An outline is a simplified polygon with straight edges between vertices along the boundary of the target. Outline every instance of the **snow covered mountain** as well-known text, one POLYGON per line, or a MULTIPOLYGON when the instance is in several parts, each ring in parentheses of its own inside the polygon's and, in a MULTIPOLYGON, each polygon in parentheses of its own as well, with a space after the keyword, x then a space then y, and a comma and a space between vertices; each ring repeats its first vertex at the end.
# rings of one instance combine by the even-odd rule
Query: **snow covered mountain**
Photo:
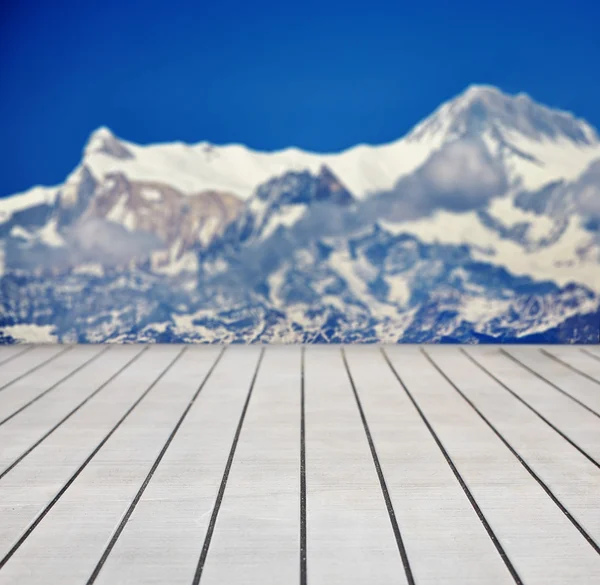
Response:
MULTIPOLYGON (((9 269, 39 270, 50 267, 66 269, 85 262, 96 262, 102 265, 126 264, 132 261, 151 258, 156 269, 170 270, 185 267, 196 270, 194 251, 197 246, 205 246, 228 225, 242 208, 242 200, 228 192, 206 191, 185 195, 167 184, 147 181, 132 181, 121 172, 110 172, 98 179, 84 162, 68 178, 52 197, 40 198, 38 190, 32 192, 33 205, 16 207, 9 198, 4 222, 0 223, 0 237, 4 237, 5 263, 9 269)), ((25 196, 15 197, 21 203, 25 196)))
MULTIPOLYGON (((600 157, 600 142, 596 131, 585 122, 569 114, 540 105, 524 94, 509 97, 494 87, 473 85, 460 95, 444 104, 405 137, 385 145, 359 145, 339 153, 321 154, 307 152, 294 148, 273 152, 258 152, 237 144, 218 146, 203 142, 193 145, 174 143, 141 146, 119 139, 106 127, 99 128, 91 135, 84 150, 84 162, 97 179, 108 173, 123 172, 130 180, 163 182, 186 194, 209 190, 231 192, 244 199, 250 196, 258 186, 273 177, 291 171, 308 170, 314 173, 324 164, 358 197, 392 187, 399 178, 413 172, 439 147, 466 135, 480 135, 493 153, 500 153, 509 164, 511 177, 531 190, 558 178, 573 179, 582 172, 593 159, 600 157)), ((42 191, 38 188, 31 196, 31 201, 52 197, 57 188, 42 191)))
POLYGON ((463 341, 543 339, 569 341, 598 341, 600 321, 600 140, 594 128, 572 115, 537 104, 526 95, 509 96, 490 86, 473 86, 438 109, 401 140, 378 146, 360 145, 336 154, 309 153, 292 148, 277 152, 255 152, 241 145, 171 144, 140 146, 117 138, 105 127, 94 132, 85 147, 82 161, 62 186, 36 188, 0 201, 0 268, 4 267, 0 329, 6 337, 26 326, 50 328, 55 339, 91 341, 124 339, 342 341, 463 341), (88 296, 86 310, 78 311, 75 291, 88 296), (126 309, 110 307, 118 297, 126 309))

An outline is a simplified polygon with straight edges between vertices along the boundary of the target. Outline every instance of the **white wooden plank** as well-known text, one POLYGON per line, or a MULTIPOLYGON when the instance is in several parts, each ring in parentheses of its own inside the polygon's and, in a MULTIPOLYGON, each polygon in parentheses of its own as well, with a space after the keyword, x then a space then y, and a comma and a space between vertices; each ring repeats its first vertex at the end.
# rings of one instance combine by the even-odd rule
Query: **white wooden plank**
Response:
POLYGON ((3 559, 27 528, 59 492, 72 476, 119 421, 126 412, 161 373, 179 352, 181 348, 157 346, 146 352, 63 425, 52 434, 5 476, 0 481, 0 502, 10 502, 10 506, 0 506, 0 559, 3 559))
POLYGON ((515 584, 511 575, 443 455, 420 416, 388 366, 378 348, 372 347, 350 347, 346 349, 349 364, 379 457, 407 551, 416 583, 436 585, 499 584, 515 584))
POLYGON ((579 348, 582 352, 590 354, 599 358, 600 358, 600 345, 596 344, 598 345, 590 345, 580 346, 579 348))
POLYGON ((523 364, 539 374, 547 380, 595 412, 600 415, 600 386, 582 376, 576 374, 563 365, 542 354, 539 350, 534 348, 522 347, 515 348, 510 347, 502 349, 507 353, 523 364))
POLYGON ((496 382, 476 367, 463 355, 456 351, 445 351, 438 348, 428 350, 434 360, 512 446, 596 542, 600 544, 600 509, 598 497, 600 493, 600 470, 571 445, 507 392, 503 391, 496 382))
POLYGON ((262 363, 243 426, 202 577, 202 585, 216 585, 242 583, 249 585, 276 585, 299 582, 300 552, 300 445, 301 351, 299 347, 269 347, 262 363))
MULTIPOLYGON (((311 347, 307 359, 307 405, 308 583, 405 583, 404 572, 356 402, 337 347, 311 347)), ((297 383, 299 347, 269 347, 266 352, 238 442, 201 580, 202 584, 297 582, 299 571, 299 406, 285 390, 297 383)), ((183 583, 191 585, 235 431, 260 348, 231 347, 200 394, 112 548, 97 580, 103 583, 183 583), (245 384, 230 385, 222 380, 239 380, 245 367, 245 384)), ((510 578, 442 455, 407 396, 374 347, 351 347, 346 350, 393 504, 416 583, 510 583, 510 578)), ((555 504, 461 396, 448 384, 415 347, 395 347, 388 350, 444 444, 525 584, 600 583, 598 556, 555 504)), ((151 428, 148 423, 165 404, 172 415, 175 409, 164 386, 164 399, 149 407, 143 425, 129 418, 98 453, 102 466, 94 458, 32 533, 31 538, 0 571, 0 583, 86 582, 139 487, 152 461, 139 437, 163 433, 153 446, 155 456, 170 425, 151 428)), ((7 551, 161 371, 156 360, 166 366, 180 348, 155 346, 72 416, 0 480, 0 562, 7 551)), ((590 480, 547 440, 541 429, 563 438, 454 348, 436 347, 426 350, 473 395, 474 402, 519 450, 554 492, 568 498, 576 519, 597 518, 590 495, 590 480)), ((490 347, 466 349, 515 388, 555 425, 592 451, 598 447, 591 421, 598 418, 490 347)), ((92 374, 110 376, 101 367, 103 356, 0 427, 0 461, 8 449, 21 448, 92 391, 92 374)), ((576 351, 595 362, 577 347, 545 347, 567 362, 576 351)), ((219 348, 188 348, 200 362, 219 348)), ((584 378, 540 354, 544 359, 566 370, 574 388, 584 378)), ((22 380, 45 378, 21 364, 22 380)), ((140 347, 118 346, 110 352, 140 352, 140 347)), ((510 351, 536 352, 535 348, 502 347, 510 351)), ((38 371, 56 371, 54 359, 38 371)), ((34 347, 34 361, 43 362, 34 347)), ((189 369, 196 364, 189 353, 189 369)))
POLYGON ((308 347, 306 351, 305 374, 305 417, 307 516, 307 578, 310 585, 353 584, 388 585, 407 582, 401 559, 371 453, 339 348, 331 347, 308 347))
MULTIPOLYGON (((18 458, 40 440, 75 409, 85 401, 111 377, 143 350, 141 346, 126 346, 105 352, 74 375, 63 382, 55 389, 0 426, 0 475, 18 458)), ((4 398, 0 394, 0 401, 4 398)))
MULTIPOLYGON (((107 442, 34 531, 29 536, 0 572, 0 583, 8 585, 26 577, 28 584, 60 583, 65 585, 85 583, 90 576, 107 542, 138 491, 158 455, 218 354, 218 348, 213 347, 204 352, 201 357, 194 353, 184 353, 175 368, 170 369, 107 442), (31 558, 37 559, 32 566, 31 558)), ((152 355, 154 347, 146 353, 152 355)))
MULTIPOLYGON (((259 348, 234 346, 228 349, 208 380, 175 437, 98 575, 95 583, 113 585, 137 583, 153 584, 190 585, 193 580, 231 447, 259 356, 259 348)), ((194 355, 203 356, 207 348, 200 348, 194 355)))
MULTIPOLYGON (((386 350, 399 374, 430 422, 473 495, 523 582, 529 585, 562 585, 566 583, 593 584, 600 582, 600 558, 592 548, 514 456, 462 397, 457 393, 416 348, 391 347, 386 350)), ((518 402, 512 397, 512 405, 497 412, 498 416, 506 418, 510 422, 518 402)), ((446 347, 441 349, 451 355, 452 348, 446 347)))
POLYGON ((28 345, 5 345, 0 347, 0 366, 6 362, 14 359, 21 354, 26 352, 32 349, 32 346, 28 345))
POLYGON ((57 384, 71 376, 75 370, 103 351, 102 346, 77 346, 56 357, 46 365, 6 387, 0 394, 0 421, 5 419, 48 390, 54 391, 57 384))
MULTIPOLYGON (((472 348, 464 351, 469 355, 479 364, 522 399, 596 461, 600 463, 600 422, 596 416, 568 397, 556 391, 542 380, 521 367, 494 348, 472 348)), ((574 353, 571 348, 569 354, 574 353)))
MULTIPOLYGON (((600 358, 581 351, 574 351, 574 347, 560 346, 546 347, 544 351, 556 357, 572 367, 595 380, 600 384, 600 358)), ((600 385, 597 391, 600 392, 600 385)))
POLYGON ((27 376, 29 372, 35 372, 39 368, 43 367, 43 364, 61 353, 70 351, 69 347, 50 345, 45 346, 39 346, 1 365, 0 366, 0 393, 4 391, 10 385, 27 376))

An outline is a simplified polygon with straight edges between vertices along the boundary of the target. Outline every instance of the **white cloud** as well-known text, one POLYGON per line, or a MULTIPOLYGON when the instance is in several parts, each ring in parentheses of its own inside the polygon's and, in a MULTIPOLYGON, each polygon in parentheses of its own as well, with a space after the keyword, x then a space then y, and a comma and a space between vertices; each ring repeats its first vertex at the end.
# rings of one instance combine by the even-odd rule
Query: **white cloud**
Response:
POLYGON ((501 163, 492 157, 482 140, 471 138, 464 138, 448 144, 432 154, 426 162, 412 174, 400 180, 393 189, 373 197, 365 206, 366 214, 396 221, 409 220, 430 215, 437 210, 466 211, 482 208, 493 198, 504 194, 508 187, 505 173, 501 163))

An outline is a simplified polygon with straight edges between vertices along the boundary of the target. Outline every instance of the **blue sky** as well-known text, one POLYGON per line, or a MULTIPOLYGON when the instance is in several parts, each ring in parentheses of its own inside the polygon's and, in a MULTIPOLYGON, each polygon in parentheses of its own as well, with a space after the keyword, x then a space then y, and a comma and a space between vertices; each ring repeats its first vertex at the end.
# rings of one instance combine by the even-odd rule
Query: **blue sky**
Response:
POLYGON ((268 0, 170 1, 92 0, 5 0, 0 3, 0 126, 2 130, 0 196, 24 190, 35 184, 59 184, 76 165, 90 131, 105 124, 119 136, 140 143, 181 140, 188 142, 207 140, 214 143, 241 142, 253 148, 269 150, 292 146, 319 151, 339 150, 360 142, 379 143, 398 138, 445 100, 462 91, 470 83, 493 84, 508 92, 525 91, 540 102, 570 110, 600 127, 599 35, 600 7, 597 2, 583 0, 571 8, 567 0, 507 0, 502 2, 423 0, 417 2, 313 0, 294 2, 268 0))

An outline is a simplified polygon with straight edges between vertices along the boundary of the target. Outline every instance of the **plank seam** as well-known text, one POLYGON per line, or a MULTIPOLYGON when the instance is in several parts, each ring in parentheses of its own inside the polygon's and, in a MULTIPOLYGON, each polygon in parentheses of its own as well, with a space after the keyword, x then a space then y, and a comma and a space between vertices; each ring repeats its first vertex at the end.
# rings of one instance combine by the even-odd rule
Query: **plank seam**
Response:
POLYGON ((579 348, 581 352, 598 361, 600 361, 600 356, 593 353, 583 348, 579 348))
POLYGON ((2 420, 0 420, 0 426, 7 422, 24 410, 55 389, 60 385, 97 359, 109 350, 111 346, 107 346, 99 352, 95 354, 89 359, 68 374, 37 396, 32 399, 24 405, 2 420))
POLYGON ((261 350, 258 361, 242 411, 230 451, 211 517, 199 559, 193 579, 192 585, 198 585, 201 579, 218 516, 219 511, 221 506, 229 475, 233 462, 237 446, 254 387, 265 352, 264 346, 261 350))
POLYGON ((540 353, 553 360, 575 373, 584 377, 590 381, 596 384, 600 385, 600 380, 598 380, 592 376, 580 370, 579 369, 544 349, 539 349, 540 353))
POLYGON ((541 479, 529 465, 479 409, 475 405, 433 360, 422 348, 422 352, 434 367, 443 377, 463 398, 489 427, 516 458, 519 462, 569 520, 596 552, 600 555, 600 548, 592 538, 554 494, 544 481, 541 479))
POLYGON ((32 349, 34 347, 30 345, 31 346, 27 346, 22 350, 16 354, 7 358, 0 362, 0 366, 1 366, 21 356, 32 349))
POLYGON ((141 356, 143 352, 147 350, 149 346, 146 346, 115 373, 112 375, 91 394, 87 397, 56 424, 37 441, 32 445, 12 463, 5 470, 0 473, 0 480, 7 474, 46 439, 71 417, 117 377, 141 356))
POLYGON ((462 347, 458 350, 461 352, 475 365, 498 384, 506 390, 544 422, 586 458, 597 467, 600 468, 600 464, 582 448, 578 445, 563 432, 555 426, 552 422, 539 412, 531 405, 479 362, 462 347))
POLYGON ((14 379, 6 383, 0 387, 0 391, 1 391, 24 378, 29 375, 40 369, 47 364, 58 357, 71 350, 73 346, 69 346, 64 349, 51 356, 51 357, 40 363, 31 369, 18 376, 14 379))
POLYGON ((125 528, 162 460, 175 437, 208 380, 221 359, 226 349, 225 346, 221 351, 205 376, 186 407, 180 417, 165 443, 142 484, 120 522, 86 584, 91 585, 95 582, 120 536, 125 528))
POLYGON ((306 484, 306 454, 305 431, 305 347, 301 348, 301 392, 300 435, 300 585, 307 585, 307 534, 306 513, 307 507, 306 484))
POLYGON ((498 350, 504 355, 528 371, 532 374, 572 400, 594 415, 600 418, 600 414, 595 411, 583 402, 560 387, 526 364, 522 362, 517 358, 503 349, 498 350))
POLYGON ((374 463, 385 503, 397 545, 404 569, 408 585, 415 585, 415 580, 412 571, 395 512, 376 449, 358 393, 355 383, 350 370, 344 348, 341 348, 342 357, 355 399, 374 463))
POLYGON ((164 370, 133 404, 128 409, 118 422, 90 454, 56 495, 36 518, 21 537, 17 541, 5 556, 0 561, 0 570, 6 564, 55 505, 100 450, 139 404, 158 383, 171 368, 186 350, 188 348, 183 348, 164 370))
POLYGON ((443 444, 414 397, 405 384, 388 357, 383 348, 380 349, 388 365, 420 416, 443 455, 466 496, 509 572, 517 585, 523 585, 523 582, 491 526, 476 501, 473 495, 443 444))

